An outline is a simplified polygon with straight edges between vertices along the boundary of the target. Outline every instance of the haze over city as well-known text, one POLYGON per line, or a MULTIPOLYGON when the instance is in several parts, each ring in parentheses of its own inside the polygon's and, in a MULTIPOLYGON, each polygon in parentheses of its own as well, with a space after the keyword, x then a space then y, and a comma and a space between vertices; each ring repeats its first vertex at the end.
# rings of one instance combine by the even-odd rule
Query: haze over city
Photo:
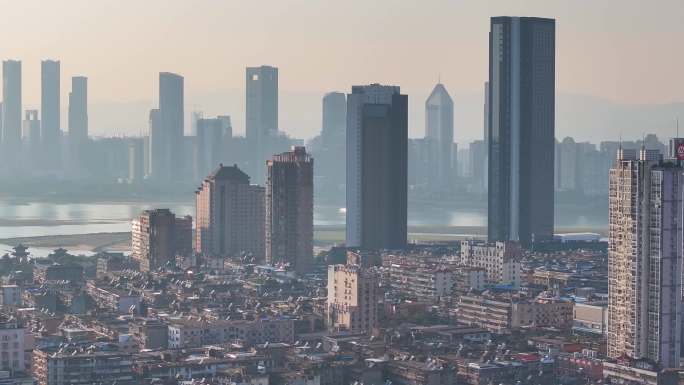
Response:
POLYGON ((2 88, 0 103, 0 385, 684 385, 684 133, 678 129, 684 107, 683 1, 600 1, 238 1, 220 0, 0 1, 0 49, 2 88))
MULTIPOLYGON (((148 108, 156 103, 156 74, 160 71, 172 71, 186 77, 186 110, 202 109, 207 114, 229 113, 232 117, 235 133, 244 133, 244 67, 269 63, 280 69, 280 128, 292 136, 311 139, 320 129, 320 97, 331 89, 348 93, 350 84, 362 84, 372 81, 400 85, 409 96, 409 136, 422 136, 424 120, 423 103, 433 84, 440 78, 454 98, 456 142, 470 141, 478 137, 482 126, 482 85, 487 76, 487 20, 489 16, 532 14, 557 18, 557 135, 595 141, 610 139, 617 134, 636 139, 646 132, 672 136, 676 116, 684 116, 684 76, 678 76, 684 54, 671 39, 684 31, 681 21, 684 5, 680 0, 660 0, 655 7, 644 7, 642 1, 461 1, 355 1, 334 2, 302 1, 258 2, 206 1, 104 1, 97 4, 84 0, 58 2, 3 0, 0 31, 6 38, 0 44, 3 57, 23 60, 24 103, 28 109, 39 105, 40 59, 51 58, 61 60, 63 76, 86 74, 90 81, 90 129, 93 135, 136 135, 146 129, 148 108)), ((63 101, 69 91, 62 87, 63 101)), ((66 128, 66 113, 61 114, 66 128)))

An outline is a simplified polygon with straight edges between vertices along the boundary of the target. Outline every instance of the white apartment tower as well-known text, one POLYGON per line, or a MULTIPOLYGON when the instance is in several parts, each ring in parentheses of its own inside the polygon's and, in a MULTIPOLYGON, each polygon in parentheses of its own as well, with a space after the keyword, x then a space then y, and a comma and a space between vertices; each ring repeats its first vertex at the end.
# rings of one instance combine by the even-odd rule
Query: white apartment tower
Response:
POLYGON ((662 162, 658 152, 642 149, 638 158, 636 152, 619 149, 615 164, 610 172, 609 209, 609 261, 608 356, 614 358, 625 355, 636 359, 645 358, 657 362, 664 368, 679 367, 682 321, 682 236, 684 180, 684 168, 672 162, 662 162))

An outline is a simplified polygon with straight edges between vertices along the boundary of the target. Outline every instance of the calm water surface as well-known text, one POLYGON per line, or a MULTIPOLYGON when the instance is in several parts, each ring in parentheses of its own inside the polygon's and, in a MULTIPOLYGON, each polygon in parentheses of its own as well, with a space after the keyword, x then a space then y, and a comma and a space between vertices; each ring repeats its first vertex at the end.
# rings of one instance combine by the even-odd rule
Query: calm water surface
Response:
MULTIPOLYGON (((157 203, 95 203, 73 204, 38 202, 22 204, 0 200, 0 238, 27 237, 46 235, 60 235, 105 232, 122 232, 130 230, 130 220, 143 210, 162 207, 169 208, 178 215, 194 215, 194 203, 173 203, 169 204, 157 203)), ((428 207, 409 207, 408 220, 410 226, 486 226, 486 211, 482 209, 428 207)), ((584 213, 573 210, 562 210, 556 214, 556 225, 562 227, 590 228, 607 226, 607 217, 602 213, 584 213)), ((337 206, 316 206, 314 214, 314 225, 344 225, 345 214, 337 206)))

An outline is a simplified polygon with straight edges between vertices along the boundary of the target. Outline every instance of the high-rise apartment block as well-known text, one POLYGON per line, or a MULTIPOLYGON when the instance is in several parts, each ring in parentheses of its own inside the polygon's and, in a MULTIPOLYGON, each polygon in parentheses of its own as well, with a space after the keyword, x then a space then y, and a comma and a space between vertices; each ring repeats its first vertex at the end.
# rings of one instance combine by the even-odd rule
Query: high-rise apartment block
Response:
POLYGON ((659 363, 662 368, 680 367, 682 316, 682 298, 683 224, 684 168, 673 162, 662 162, 659 152, 642 149, 638 156, 635 150, 620 149, 615 164, 610 171, 608 271, 609 287, 608 320, 608 356, 614 358, 626 356, 636 359, 644 358, 659 363))
POLYGON ((41 141, 43 149, 42 155, 45 166, 51 169, 59 169, 61 162, 61 139, 60 116, 60 61, 44 60, 41 64, 41 141))
POLYGON ((192 250, 192 220, 191 216, 177 217, 169 209, 157 209, 153 210, 146 210, 137 218, 132 221, 132 257, 139 262, 141 271, 150 271, 166 267, 170 262, 174 263, 176 256, 190 254, 192 250))
POLYGON ((489 75, 489 109, 488 232, 489 241, 519 240, 523 245, 552 238, 554 225, 554 150, 555 88, 555 20, 550 19, 519 17, 493 17, 491 21, 489 75))
POLYGON ((194 153, 195 157, 195 178, 200 179, 207 175, 220 164, 223 149, 224 139, 225 121, 219 118, 199 118, 196 123, 196 139, 194 153))
POLYGON ((291 151, 275 155, 267 163, 266 210, 266 262, 272 264, 287 264, 297 272, 302 273, 311 269, 313 254, 313 178, 314 159, 306 152, 305 147, 296 147, 291 151))
POLYGON ((182 156, 183 152, 184 124, 184 78, 179 75, 163 71, 159 75, 159 109, 150 111, 150 175, 154 180, 169 181, 173 178, 176 179, 186 159, 182 156))
POLYGON ((345 94, 340 92, 329 92, 324 95, 322 102, 322 127, 319 148, 312 149, 316 158, 316 178, 321 182, 317 189, 319 192, 322 187, 327 192, 343 191, 345 181, 346 137, 346 112, 347 104, 345 94))
POLYGON ((253 176, 256 183, 264 182, 264 164, 270 154, 269 149, 271 145, 271 140, 277 135, 278 129, 278 69, 270 66, 261 66, 259 67, 247 67, 246 72, 246 138, 252 152, 249 174, 253 176))
POLYGON ((264 258, 265 202, 265 189, 260 186, 250 184, 250 177, 236 166, 220 166, 204 180, 201 186, 196 192, 196 217, 195 250, 199 253, 209 256, 236 256, 246 252, 258 259, 264 258))
POLYGON ((87 89, 87 78, 83 76, 72 77, 72 90, 69 94, 69 107, 68 122, 69 136, 72 143, 83 144, 88 138, 88 130, 87 89))
POLYGON ((2 143, 4 144, 3 151, 16 151, 21 141, 21 133, 22 123, 21 119, 22 107, 22 70, 21 61, 11 60, 5 60, 2 65, 3 73, 3 81, 2 120, 0 124, 2 128, 2 143))
POLYGON ((384 86, 377 83, 365 86, 352 86, 352 93, 347 96, 347 143, 346 246, 365 249, 396 249, 405 247, 407 240, 407 205, 408 97, 401 94, 399 86, 384 86))
POLYGON ((328 285, 327 316, 328 328, 332 330, 345 330, 354 333, 366 332, 370 334, 378 325, 378 301, 380 293, 378 278, 374 272, 356 265, 329 265, 328 270, 328 285))

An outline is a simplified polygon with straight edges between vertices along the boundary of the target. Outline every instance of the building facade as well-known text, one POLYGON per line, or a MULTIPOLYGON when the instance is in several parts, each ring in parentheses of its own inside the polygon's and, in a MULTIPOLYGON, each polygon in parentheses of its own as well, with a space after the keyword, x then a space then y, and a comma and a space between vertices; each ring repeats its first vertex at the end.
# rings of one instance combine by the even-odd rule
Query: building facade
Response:
POLYGON ((297 272, 302 273, 310 270, 313 258, 313 176, 314 160, 306 151, 305 147, 295 147, 292 151, 275 155, 267 163, 266 210, 266 236, 265 240, 266 252, 266 262, 270 264, 287 264, 297 272))
POLYGON ((41 136, 43 164, 49 169, 54 171, 59 169, 61 165, 61 138, 60 115, 60 61, 44 60, 41 64, 41 136))
POLYGON ((185 160, 183 156, 184 120, 184 78, 177 74, 166 72, 159 72, 159 108, 151 111, 150 116, 150 174, 152 178, 161 181, 170 181, 172 177, 177 178, 185 160))
POLYGON ((364 86, 352 86, 352 93, 347 96, 347 141, 346 246, 365 249, 400 249, 406 246, 407 238, 407 150, 408 136, 407 109, 408 97, 401 94, 399 86, 385 86, 377 84, 364 86))
POLYGON ((519 17, 492 17, 491 22, 490 39, 488 131, 489 150, 488 173, 488 240, 493 241, 519 241, 524 245, 552 238, 554 222, 554 163, 555 77, 555 20, 550 19, 519 17))
POLYGON ((0 315, 0 370, 13 372, 23 372, 25 369, 25 330, 21 323, 11 316, 4 315, 0 315))
POLYGON ((474 268, 481 268, 486 271, 487 281, 490 284, 511 284, 513 287, 520 288, 522 271, 521 266, 521 250, 520 245, 516 242, 500 242, 488 243, 469 240, 461 242, 461 265, 474 268))
POLYGON ((195 248, 196 252, 209 256, 235 256, 244 253, 249 253, 259 260, 264 257, 265 219, 265 190, 262 186, 251 185, 249 176, 242 171, 236 166, 220 166, 204 180, 201 186, 196 192, 196 219, 195 248))
POLYGON ((196 123, 196 132, 194 158, 194 164, 195 168, 194 173, 196 181, 207 175, 219 165, 221 160, 224 140, 224 130, 225 122, 219 118, 199 118, 196 123))
POLYGON ((167 209, 156 209, 154 210, 146 210, 136 219, 132 220, 132 258, 138 261, 141 271, 151 271, 162 267, 166 267, 168 263, 173 263, 177 255, 187 255, 192 252, 192 218, 188 216, 180 218, 167 209))
POLYGON ((379 295, 378 278, 374 273, 357 265, 329 265, 328 271, 327 325, 330 330, 345 330, 354 333, 371 333, 378 325, 378 303, 379 295))
POLYGON ((636 359, 646 358, 658 363, 664 368, 679 367, 682 321, 682 245, 683 239, 682 220, 684 185, 684 169, 671 162, 665 163, 660 161, 661 155, 654 151, 641 150, 637 159, 636 151, 620 149, 614 167, 610 170, 608 272, 609 285, 608 322, 608 356, 614 358, 626 356, 636 359))
POLYGON ((451 98, 443 84, 438 83, 434 88, 425 103, 425 137, 430 143, 435 156, 436 162, 430 167, 430 171, 429 185, 432 191, 443 190, 451 186, 455 176, 451 166, 452 162, 453 135, 454 125, 453 102, 451 98))
POLYGON ((3 95, 0 127, 2 127, 2 143, 4 144, 3 151, 10 151, 18 149, 21 141, 21 134, 22 122, 21 118, 22 108, 22 70, 21 61, 11 60, 7 60, 3 62, 3 95))
POLYGON ((268 158, 271 139, 277 135, 278 129, 278 68, 269 66, 262 66, 258 67, 247 67, 246 72, 246 139, 251 150, 250 167, 248 173, 253 176, 256 183, 262 183, 265 179, 263 165, 268 158))
POLYGON ((34 349, 32 370, 34 378, 38 385, 69 385, 106 383, 124 385, 132 385, 136 383, 132 367, 131 355, 115 351, 90 351, 78 348, 69 348, 60 350, 56 348, 34 349))

